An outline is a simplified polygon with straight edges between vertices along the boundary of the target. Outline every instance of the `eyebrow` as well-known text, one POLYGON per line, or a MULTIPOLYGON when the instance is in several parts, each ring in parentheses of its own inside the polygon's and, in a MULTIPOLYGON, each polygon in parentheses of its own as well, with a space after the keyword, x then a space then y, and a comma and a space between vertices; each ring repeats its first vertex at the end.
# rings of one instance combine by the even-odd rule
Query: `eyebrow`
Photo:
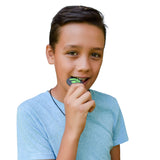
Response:
POLYGON ((97 47, 95 48, 91 48, 91 50, 95 50, 102 51, 105 49, 103 48, 97 47))
MULTIPOLYGON (((67 45, 63 48, 66 50, 72 48, 79 49, 83 48, 81 46, 77 45, 67 45)), ((105 49, 102 47, 103 48, 99 47, 94 47, 89 49, 94 50, 103 51, 105 49)))
POLYGON ((79 49, 83 47, 76 45, 67 45, 63 48, 66 50, 72 48, 79 48, 79 49))

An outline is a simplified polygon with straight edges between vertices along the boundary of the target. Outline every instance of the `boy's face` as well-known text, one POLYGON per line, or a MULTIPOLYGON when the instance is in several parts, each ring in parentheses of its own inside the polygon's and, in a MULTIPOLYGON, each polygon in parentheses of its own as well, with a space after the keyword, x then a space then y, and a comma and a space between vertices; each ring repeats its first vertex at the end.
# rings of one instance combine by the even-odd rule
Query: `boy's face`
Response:
POLYGON ((47 56, 48 60, 50 63, 55 65, 55 67, 57 78, 57 84, 56 89, 64 95, 67 91, 69 86, 66 82, 66 80, 70 77, 76 77, 82 80, 87 90, 90 88, 95 81, 97 77, 102 63, 104 46, 104 35, 102 30, 95 26, 90 24, 84 23, 70 23, 61 27, 58 42, 55 46, 55 51, 54 49, 53 54, 49 54, 49 56, 47 56))

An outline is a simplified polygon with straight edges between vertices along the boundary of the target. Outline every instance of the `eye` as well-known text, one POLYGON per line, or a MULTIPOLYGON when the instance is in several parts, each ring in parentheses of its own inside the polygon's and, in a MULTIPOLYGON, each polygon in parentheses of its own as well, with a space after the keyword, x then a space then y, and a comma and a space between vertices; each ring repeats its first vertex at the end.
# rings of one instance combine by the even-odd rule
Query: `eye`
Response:
POLYGON ((67 53, 67 54, 73 56, 77 56, 79 54, 75 51, 70 51, 68 52, 67 53))
POLYGON ((101 56, 101 54, 95 52, 90 55, 95 58, 100 58, 101 56))

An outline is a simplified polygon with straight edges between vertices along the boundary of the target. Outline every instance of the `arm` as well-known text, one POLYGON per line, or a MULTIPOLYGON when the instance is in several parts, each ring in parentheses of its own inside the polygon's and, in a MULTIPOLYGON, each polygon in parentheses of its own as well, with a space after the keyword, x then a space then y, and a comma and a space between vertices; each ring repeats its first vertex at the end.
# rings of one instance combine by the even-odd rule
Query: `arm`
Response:
POLYGON ((87 115, 89 111, 94 110, 91 108, 94 108, 95 104, 96 103, 92 100, 90 92, 86 90, 83 84, 73 84, 75 85, 71 85, 68 91, 64 100, 65 109, 66 119, 65 128, 61 143, 58 155, 56 160, 75 160, 76 158, 79 140, 82 133, 85 127, 87 115))
POLYGON ((120 145, 116 145, 118 146, 114 146, 111 151, 110 153, 111 155, 111 160, 120 160, 120 145))
MULTIPOLYGON (((79 138, 74 137, 68 132, 67 134, 67 131, 65 131, 62 138, 61 144, 58 155, 56 159, 57 160, 75 160, 76 158, 77 150, 78 146, 79 138)), ((52 160, 54 159, 50 159, 48 160, 52 160)), ((44 159, 47 160, 49 159, 44 159)))
POLYGON ((57 158, 57 160, 75 160, 76 158, 78 145, 79 139, 79 137, 73 136, 67 131, 65 131, 62 138, 61 144, 57 158))

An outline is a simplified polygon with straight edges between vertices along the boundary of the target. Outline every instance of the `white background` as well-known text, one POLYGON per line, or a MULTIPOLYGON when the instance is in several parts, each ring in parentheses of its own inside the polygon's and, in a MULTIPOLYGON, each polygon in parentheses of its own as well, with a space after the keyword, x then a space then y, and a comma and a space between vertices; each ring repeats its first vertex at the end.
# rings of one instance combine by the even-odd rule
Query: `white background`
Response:
POLYGON ((50 26, 51 21, 56 12, 66 5, 82 4, 96 8, 104 14, 105 18, 105 23, 109 26, 107 37, 104 60, 102 68, 98 78, 96 82, 92 88, 112 95, 117 98, 124 116, 129 138, 129 142, 125 143, 121 146, 122 153, 121 154, 122 160, 143 160, 160 159, 159 149, 160 137, 160 129, 159 125, 160 119, 160 75, 160 22, 160 5, 158 0, 108 0, 104 1, 82 0, 42 0, 6 0, 0 3, 0 108, 0 159, 9 159, 16 160, 17 153, 16 134, 16 113, 18 105, 25 100, 49 89, 56 84, 56 80, 54 70, 54 66, 50 66, 47 62, 45 55, 45 46, 47 45, 50 26))

